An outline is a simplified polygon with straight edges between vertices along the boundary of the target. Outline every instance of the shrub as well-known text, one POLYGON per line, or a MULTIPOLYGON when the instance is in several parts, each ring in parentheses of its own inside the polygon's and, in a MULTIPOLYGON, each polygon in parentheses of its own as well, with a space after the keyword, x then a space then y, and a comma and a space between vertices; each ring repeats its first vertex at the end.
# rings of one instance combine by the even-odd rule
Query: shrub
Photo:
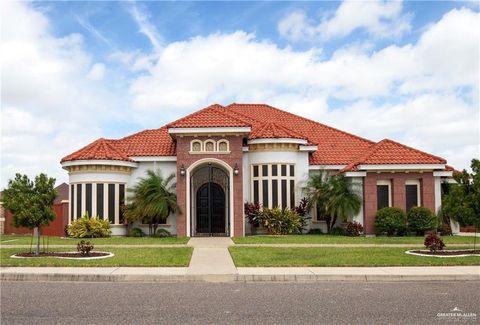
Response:
POLYGON ((323 233, 322 229, 318 228, 313 228, 315 229, 310 229, 308 232, 308 234, 312 234, 317 235, 323 234, 323 233))
POLYGON ((424 235, 425 231, 435 229, 436 224, 437 220, 435 215, 430 209, 423 207, 414 207, 407 213, 407 218, 408 230, 418 235, 424 235))
POLYGON ((244 207, 245 216, 247 219, 249 224, 250 224, 255 227, 259 227, 260 225, 257 219, 257 217, 260 212, 261 208, 259 204, 260 203, 251 203, 245 202, 244 207))
POLYGON ((82 240, 78 243, 77 244, 77 251, 81 253, 80 254, 84 256, 88 256, 91 250, 93 250, 94 246, 93 243, 92 243, 88 241, 82 240))
POLYGON ((362 233, 363 233, 364 228, 363 227, 361 224, 355 221, 351 222, 347 222, 347 224, 345 230, 346 235, 350 236, 354 236, 354 237, 358 236, 362 233))
POLYGON ((295 212, 289 209, 285 209, 275 208, 272 209, 268 208, 263 208, 256 218, 256 220, 272 234, 279 235, 279 234, 286 235, 284 234, 300 233, 302 229, 302 218, 295 212))
POLYGON ((95 238, 108 237, 111 235, 111 231, 109 228, 110 224, 108 220, 103 220, 96 217, 90 217, 86 213, 82 218, 78 219, 71 224, 68 228, 68 232, 71 237, 78 238, 95 238))
POLYGON ((375 226, 375 230, 377 234, 387 234, 388 236, 399 235, 404 235, 406 228, 406 217, 404 212, 399 208, 389 207, 378 210, 376 215, 374 224, 375 226))
POLYGON ((294 207, 292 210, 298 214, 301 218, 302 225, 301 232, 303 232, 306 228, 308 224, 308 220, 311 219, 307 214, 309 209, 308 208, 308 204, 309 204, 308 200, 306 197, 302 198, 298 206, 294 207))
POLYGON ((339 226, 334 226, 336 227, 333 227, 330 233, 331 235, 336 236, 345 236, 346 232, 345 233, 345 229, 343 229, 343 228, 339 226))
POLYGON ((428 235, 427 235, 424 241, 424 245, 432 252, 435 252, 441 250, 445 247, 445 245, 443 241, 437 234, 433 233, 428 235))
POLYGON ((448 236, 452 235, 452 231, 451 227, 448 223, 444 223, 440 225, 439 225, 437 229, 437 233, 438 231, 442 236, 448 235, 448 236))
POLYGON ((128 235, 130 237, 144 237, 145 235, 143 231, 139 228, 135 228, 131 229, 128 235))
POLYGON ((160 229, 159 228, 153 236, 152 234, 152 237, 156 237, 160 238, 169 237, 171 236, 171 234, 168 230, 161 228, 160 229))

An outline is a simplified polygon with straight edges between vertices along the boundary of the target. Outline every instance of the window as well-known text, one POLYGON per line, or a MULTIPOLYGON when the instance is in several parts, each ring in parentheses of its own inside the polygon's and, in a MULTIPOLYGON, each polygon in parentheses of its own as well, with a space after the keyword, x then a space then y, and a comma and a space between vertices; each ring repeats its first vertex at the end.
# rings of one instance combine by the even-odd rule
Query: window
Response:
POLYGON ((215 142, 212 140, 209 140, 205 141, 205 151, 208 152, 214 152, 215 150, 215 142))
POLYGON ((97 198, 97 202, 96 200, 97 208, 97 215, 102 219, 104 219, 104 184, 96 184, 97 188, 97 194, 96 192, 97 198))
POLYGON ((193 140, 191 143, 191 151, 194 152, 201 152, 202 150, 202 142, 198 140, 193 140))
POLYGON ((407 212, 412 208, 416 206, 420 206, 420 181, 418 180, 407 180, 405 184, 406 202, 406 210, 407 212))
POLYGON ((86 194, 85 192, 86 200, 86 211, 90 217, 91 215, 92 217, 92 184, 86 184, 86 194))
POLYGON ((109 221, 113 224, 115 223, 115 184, 108 184, 108 217, 109 221))
POLYGON ((377 181, 377 210, 379 210, 382 208, 391 206, 391 181, 389 180, 381 180, 377 181))
POLYGON ((74 219, 74 202, 75 196, 75 185, 70 185, 70 217, 70 221, 73 221, 74 219))
POLYGON ((217 143, 218 151, 222 152, 226 152, 229 151, 229 144, 227 140, 219 140, 217 143))
POLYGON ((73 221, 80 218, 87 213, 91 216, 97 216, 102 219, 107 219, 113 224, 118 224, 123 222, 123 209, 120 207, 125 204, 126 192, 126 184, 100 183, 77 183, 70 186, 70 196, 71 200, 70 213, 71 213, 70 220, 73 221))
POLYGON ((82 184, 77 184, 77 191, 76 210, 77 218, 83 217, 82 216, 82 184))
POLYGON ((123 224, 125 220, 124 215, 124 211, 123 207, 125 204, 125 186, 124 184, 120 184, 119 187, 119 203, 120 207, 119 212, 119 223, 122 224, 123 224))
POLYGON ((292 164, 261 164, 259 165, 252 165, 252 169, 251 198, 253 202, 259 203, 264 206, 270 208, 279 207, 283 208, 295 206, 295 178, 294 180, 295 166, 292 164))
POLYGON ((190 153, 229 153, 230 151, 229 144, 229 140, 223 139, 217 141, 210 139, 203 141, 196 139, 190 142, 190 153))

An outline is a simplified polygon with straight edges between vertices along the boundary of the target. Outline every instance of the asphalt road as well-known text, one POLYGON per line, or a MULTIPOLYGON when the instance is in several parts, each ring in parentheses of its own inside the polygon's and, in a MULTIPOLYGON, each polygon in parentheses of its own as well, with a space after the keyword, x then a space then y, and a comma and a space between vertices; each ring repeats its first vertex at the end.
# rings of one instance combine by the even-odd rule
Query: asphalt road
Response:
POLYGON ((1 324, 218 324, 400 324, 446 324, 455 322, 480 323, 480 282, 419 282, 373 283, 332 282, 299 284, 291 283, 226 284, 212 283, 137 284, 132 283, 2 282, 1 287, 1 324), (438 314, 451 312, 456 307, 461 310, 453 313, 466 313, 465 317, 457 316, 449 317, 438 314))

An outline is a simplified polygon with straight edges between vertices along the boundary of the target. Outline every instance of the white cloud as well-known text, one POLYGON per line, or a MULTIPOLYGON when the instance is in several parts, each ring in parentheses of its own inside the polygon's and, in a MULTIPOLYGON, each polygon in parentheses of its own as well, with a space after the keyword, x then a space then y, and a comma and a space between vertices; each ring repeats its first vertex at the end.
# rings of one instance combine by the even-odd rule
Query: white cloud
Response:
POLYGON ((363 29, 373 36, 381 38, 398 37, 411 29, 410 22, 411 18, 410 14, 402 15, 402 1, 363 1, 347 0, 342 2, 333 15, 325 15, 318 23, 311 19, 302 11, 295 11, 289 14, 278 23, 278 30, 280 35, 293 41, 319 39, 324 40, 344 37, 358 29, 363 29))
POLYGON ((161 36, 158 32, 156 28, 149 20, 149 16, 148 12, 137 6, 137 3, 133 2, 128 5, 128 10, 130 14, 139 27, 139 32, 143 34, 148 38, 151 43, 154 50, 159 51, 162 47, 163 40, 161 36))
POLYGON ((25 173, 31 176, 44 172, 60 181, 67 181, 67 174, 59 165, 60 158, 75 150, 101 135, 100 122, 106 115, 109 105, 114 105, 113 100, 98 82, 103 76, 105 66, 93 63, 90 56, 83 50, 83 40, 80 34, 71 34, 64 37, 56 37, 52 35, 48 19, 42 14, 35 10, 27 3, 9 1, 2 3, 2 53, 1 57, 2 77, 2 155, 1 186, 5 186, 9 178, 13 178, 16 172, 25 173))
POLYGON ((92 80, 99 80, 103 79, 105 73, 105 69, 106 69, 105 65, 101 63, 97 63, 93 65, 87 76, 87 78, 91 79, 92 80))
POLYGON ((152 121, 165 122, 212 103, 247 102, 266 102, 375 139, 390 137, 441 155, 464 167, 475 152, 474 148, 478 138, 477 98, 471 96, 478 88, 478 49, 479 14, 466 9, 452 11, 426 29, 417 43, 408 44, 401 47, 392 45, 370 55, 360 46, 341 48, 328 59, 322 58, 320 48, 307 51, 295 51, 290 48, 279 48, 276 44, 256 39, 254 35, 239 31, 231 34, 216 34, 166 45, 150 62, 155 62, 154 66, 146 67, 145 73, 132 82, 130 90, 138 118, 147 125, 152 121), (329 110, 327 104, 330 99, 342 99, 356 104, 345 106, 343 111, 329 110), (438 130, 448 131, 448 141, 442 137, 438 130), (445 30, 456 31, 448 35, 443 35, 445 30))

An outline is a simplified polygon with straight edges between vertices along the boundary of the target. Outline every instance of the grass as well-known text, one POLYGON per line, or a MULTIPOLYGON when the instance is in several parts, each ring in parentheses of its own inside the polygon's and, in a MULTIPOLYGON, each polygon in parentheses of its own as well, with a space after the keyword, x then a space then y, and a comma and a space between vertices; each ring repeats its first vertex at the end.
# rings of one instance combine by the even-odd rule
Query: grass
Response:
MULTIPOLYGON (((266 235, 255 235, 257 236, 235 237, 232 240, 237 244, 410 244, 423 246, 424 238, 422 237, 353 237, 343 236, 321 235, 286 235, 282 236, 266 235)), ((473 237, 453 236, 444 236, 442 238, 445 244, 458 244, 473 245, 473 237)), ((480 243, 480 239, 476 240, 480 243)))
POLYGON ((406 248, 387 248, 383 247, 367 248, 287 248, 265 247, 230 247, 229 249, 234 262, 237 267, 305 267, 309 266, 313 267, 356 266, 356 267, 367 266, 371 267, 378 266, 437 266, 460 265, 480 265, 480 257, 464 257, 448 258, 426 257, 416 256, 405 254, 406 248))
MULTIPOLYGON (((169 237, 163 238, 141 237, 112 236, 108 238, 92 238, 94 239, 85 238, 83 239, 92 241, 97 245, 134 245, 141 244, 145 245, 180 244, 186 244, 190 238, 186 237, 169 237)), ((0 243, 2 246, 13 245, 30 245, 32 236, 30 235, 1 235, 0 243)), ((42 236, 42 244, 43 240, 50 245, 76 245, 80 238, 64 238, 56 236, 42 236)))
MULTIPOLYGON (((144 267, 188 267, 193 250, 191 247, 180 247, 176 248, 102 248, 97 250, 113 252, 115 256, 110 258, 95 260, 73 260, 53 258, 32 258, 24 259, 10 258, 11 255, 22 252, 28 252, 28 249, 8 248, 4 248, 0 249, 0 265, 3 267, 9 266, 14 267, 39 266, 68 267, 117 267, 121 266, 144 267)), ((72 251, 72 249, 55 249, 52 251, 72 251)))

